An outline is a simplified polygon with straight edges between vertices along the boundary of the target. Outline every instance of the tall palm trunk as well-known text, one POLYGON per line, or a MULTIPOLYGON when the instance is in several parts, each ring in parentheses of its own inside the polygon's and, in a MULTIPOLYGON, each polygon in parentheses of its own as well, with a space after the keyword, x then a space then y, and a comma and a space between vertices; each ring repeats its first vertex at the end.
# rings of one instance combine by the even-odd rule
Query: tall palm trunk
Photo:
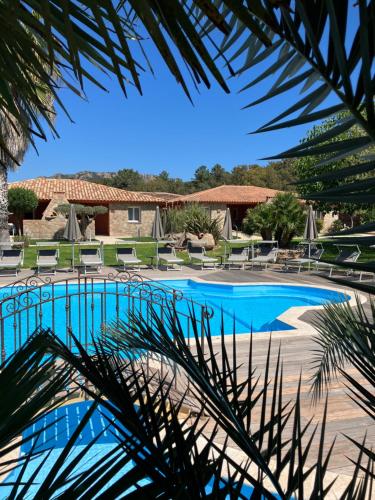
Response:
POLYGON ((8 242, 10 239, 9 235, 8 222, 8 171, 6 167, 0 163, 0 242, 8 242))

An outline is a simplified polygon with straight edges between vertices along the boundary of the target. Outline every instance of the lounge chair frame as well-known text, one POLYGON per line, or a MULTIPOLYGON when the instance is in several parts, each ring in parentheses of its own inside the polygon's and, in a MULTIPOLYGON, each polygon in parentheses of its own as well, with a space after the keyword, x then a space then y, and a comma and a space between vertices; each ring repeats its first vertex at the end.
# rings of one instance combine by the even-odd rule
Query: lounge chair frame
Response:
POLYGON ((223 267, 228 266, 228 270, 235 269, 240 269, 244 270, 246 265, 249 260, 249 247, 233 247, 231 249, 231 253, 227 256, 226 260, 223 265, 223 267))
POLYGON ((117 246, 116 249, 116 259, 117 263, 123 266, 123 270, 126 270, 126 267, 130 267, 135 270, 140 271, 140 264, 143 262, 137 256, 135 246, 128 247, 124 246, 117 246), (129 256, 130 259, 122 258, 121 253, 124 256, 129 256))
MULTIPOLYGON (((358 259, 361 254, 361 250, 360 250, 358 245, 354 244, 335 244, 339 252, 335 259, 335 261, 331 263, 323 262, 316 262, 316 270, 318 271, 326 269, 329 269, 329 277, 332 277, 333 271, 338 269, 340 263, 355 263, 358 259), (353 251, 349 252, 348 249, 353 248, 353 251), (320 266, 324 269, 319 269, 320 266)), ((346 274, 349 275, 353 273, 353 269, 346 269, 346 274)), ((360 279, 362 277, 360 273, 360 279)))
MULTIPOLYGON (((37 274, 51 274, 55 275, 58 263, 59 257, 59 242, 36 242, 37 250, 37 274), (54 252, 55 262, 51 262, 51 260, 47 259, 43 259, 43 253, 46 254, 46 252, 54 252), (41 269, 45 269, 47 270, 41 273, 41 269)), ((53 257, 52 254, 48 257, 53 257)))
POLYGON ((184 261, 176 255, 176 251, 174 247, 157 247, 156 262, 156 266, 158 267, 161 261, 165 263, 167 271, 172 270, 177 270, 182 271, 182 264, 184 261))
POLYGON ((103 257, 103 248, 102 244, 98 245, 91 245, 87 243, 80 243, 79 250, 79 264, 83 269, 83 275, 91 274, 95 274, 100 273, 104 264, 103 257), (86 254, 87 258, 81 258, 86 254), (92 259, 88 258, 91 254, 92 259), (88 269, 94 269, 89 271, 88 269), (92 251, 89 253, 90 249, 92 251), (95 253, 93 252, 95 249, 95 253))
MULTIPOLYGON (((12 247, 8 248, 0 247, 0 273, 4 270, 14 271, 14 276, 17 276, 20 271, 24 258, 24 252, 23 248, 16 248, 12 247), (6 260, 7 259, 18 257, 18 260, 4 261, 4 256, 6 260), (19 255, 15 256, 15 254, 16 253, 19 255)), ((0 274, 0 276, 3 277, 8 276, 12 276, 12 272, 4 273, 0 274)))
POLYGON ((309 271, 312 265, 310 264, 318 263, 324 252, 324 249, 321 243, 315 243, 301 242, 299 246, 304 247, 304 253, 301 257, 297 258, 289 259, 285 261, 283 270, 287 271, 291 267, 297 267, 297 273, 299 274, 304 266, 308 266, 309 271), (314 248, 311 247, 314 246, 314 248))
POLYGON ((188 250, 189 258, 190 262, 194 265, 194 260, 197 260, 201 265, 201 269, 211 270, 215 270, 218 264, 218 259, 206 255, 206 251, 204 247, 188 245, 188 250), (198 253, 199 250, 199 255, 198 253))
POLYGON ((278 240, 264 240, 256 244, 253 246, 263 246, 270 245, 269 249, 267 253, 250 258, 249 260, 251 263, 251 269, 254 270, 254 264, 259 264, 261 268, 263 263, 266 271, 269 264, 273 264, 276 263, 277 257, 279 251, 278 244, 278 240))

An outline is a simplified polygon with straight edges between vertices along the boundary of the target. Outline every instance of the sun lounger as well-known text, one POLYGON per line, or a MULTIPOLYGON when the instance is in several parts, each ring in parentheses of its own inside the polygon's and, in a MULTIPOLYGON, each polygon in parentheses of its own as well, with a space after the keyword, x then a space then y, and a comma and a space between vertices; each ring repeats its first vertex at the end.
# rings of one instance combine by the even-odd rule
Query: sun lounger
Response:
POLYGON ((8 276, 13 274, 13 272, 16 277, 22 265, 23 261, 23 250, 14 248, 10 249, 4 248, 0 250, 0 272, 7 270, 11 272, 9 272, 4 274, 0 274, 0 276, 8 276))
POLYGON ((117 248, 116 251, 116 256, 117 262, 123 265, 123 269, 126 270, 126 266, 134 268, 140 269, 140 265, 142 261, 137 257, 135 248, 126 247, 124 248, 117 248))
POLYGON ((37 273, 41 275, 41 270, 44 269, 44 274, 56 274, 56 269, 58 262, 59 252, 58 248, 38 248, 37 253, 37 273))
POLYGON ((102 268, 103 264, 103 260, 101 254, 100 248, 99 247, 95 248, 80 248, 79 252, 80 264, 84 269, 84 274, 88 274, 88 269, 94 270, 93 272, 100 272, 102 268))
POLYGON ((232 248, 230 254, 227 258, 225 263, 224 264, 224 268, 227 264, 229 270, 232 268, 231 265, 241 269, 245 269, 245 265, 248 261, 249 257, 249 249, 250 248, 246 247, 244 248, 232 248))
POLYGON ((202 269, 215 269, 218 263, 218 259, 216 258, 210 257, 206 255, 205 247, 197 247, 189 245, 188 248, 188 252, 190 260, 193 264, 196 263, 200 263, 202 269))
POLYGON ((266 270, 269 263, 275 263, 277 258, 278 248, 274 246, 269 246, 269 244, 261 243, 259 246, 260 253, 256 256, 250 259, 251 264, 253 269, 255 263, 260 265, 260 268, 263 264, 266 270))
POLYGON ((304 252, 302 256, 298 258, 289 259, 285 261, 285 265, 284 269, 287 270, 291 267, 298 267, 298 274, 301 270, 304 266, 311 266, 311 264, 317 263, 323 255, 324 251, 323 247, 311 246, 309 250, 309 245, 304 245, 304 252))
POLYGON ((184 262, 182 258, 177 257, 176 252, 174 247, 162 247, 157 249, 157 254, 156 258, 158 267, 159 262, 165 263, 167 270, 182 270, 181 264, 184 262))
MULTIPOLYGON (((329 277, 331 277, 334 270, 339 268, 339 264, 346 263, 355 263, 358 259, 361 253, 358 245, 336 245, 338 249, 339 253, 335 259, 334 263, 316 262, 315 266, 317 271, 322 270, 329 270, 329 277)), ((351 271, 352 273, 352 269, 345 268, 348 275, 351 271)))

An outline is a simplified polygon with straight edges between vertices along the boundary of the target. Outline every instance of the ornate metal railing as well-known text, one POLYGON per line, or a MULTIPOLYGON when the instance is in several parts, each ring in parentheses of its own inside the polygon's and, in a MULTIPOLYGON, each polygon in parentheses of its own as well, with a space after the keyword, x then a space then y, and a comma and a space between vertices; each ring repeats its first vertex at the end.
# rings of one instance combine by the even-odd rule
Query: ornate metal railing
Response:
POLYGON ((71 331, 85 348, 89 348, 93 338, 121 320, 126 321, 134 314, 139 314, 149 323, 154 309, 163 323, 166 308, 174 305, 187 337, 191 338, 193 330, 190 312, 194 307, 196 320, 203 334, 205 319, 213 314, 209 307, 184 298, 182 292, 163 283, 150 280, 138 274, 121 272, 103 277, 84 276, 55 280, 48 277, 34 276, 13 283, 0 289, 0 356, 2 361, 22 345, 38 327, 49 328, 65 342, 68 346, 72 347, 71 331))

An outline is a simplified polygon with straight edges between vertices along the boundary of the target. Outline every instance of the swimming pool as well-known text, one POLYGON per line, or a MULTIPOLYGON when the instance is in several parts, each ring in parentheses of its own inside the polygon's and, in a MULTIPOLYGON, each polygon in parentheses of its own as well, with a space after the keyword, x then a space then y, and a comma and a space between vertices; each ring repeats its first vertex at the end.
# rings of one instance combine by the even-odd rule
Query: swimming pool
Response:
MULTIPOLYGON (((281 315, 293 307, 321 306, 328 303, 338 303, 350 299, 345 293, 323 288, 274 284, 244 285, 200 282, 188 279, 182 280, 164 280, 157 282, 147 282, 140 285, 132 282, 122 284, 93 280, 77 283, 53 284, 30 290, 26 288, 17 299, 10 299, 1 304, 0 325, 2 330, 0 351, 7 355, 11 354, 33 333, 38 326, 49 327, 64 341, 69 342, 69 328, 86 346, 92 337, 103 331, 117 318, 127 321, 132 313, 150 319, 150 308, 154 307, 159 317, 164 319, 166 312, 166 301, 172 300, 171 289, 178 290, 180 298, 175 303, 185 337, 193 337, 191 322, 189 314, 193 308, 199 321, 202 316, 202 306, 207 306, 213 314, 210 323, 210 335, 220 335, 223 320, 224 334, 232 334, 234 330, 239 334, 294 330, 294 326, 280 319, 281 315), (160 301, 160 290, 167 291, 160 301)), ((10 292, 4 287, 0 292, 0 299, 10 292)))
MULTIPOLYGON (((69 403, 55 409, 45 415, 24 431, 23 438, 32 438, 23 442, 20 450, 20 454, 28 454, 32 450, 41 453, 30 461, 23 476, 22 481, 33 479, 33 484, 26 495, 21 498, 32 499, 40 490, 40 485, 60 456, 63 448, 69 440, 92 403, 91 401, 69 403)), ((90 469, 98 460, 117 447, 121 439, 120 433, 115 426, 107 424, 113 420, 113 416, 103 405, 97 405, 86 425, 78 436, 70 454, 64 462, 64 467, 68 467, 85 448, 89 444, 96 438, 95 442, 80 461, 75 466, 70 473, 70 477, 74 478, 77 474, 90 469)), ((121 468, 117 473, 101 490, 101 494, 105 494, 106 489, 123 476, 125 472, 131 471, 134 465, 133 461, 129 461, 126 466, 121 468)), ((17 479, 22 466, 19 466, 6 477, 6 482, 11 483, 17 479)), ((0 498, 8 498, 12 487, 2 485, 0 489, 0 498)), ((241 492, 246 496, 250 496, 252 488, 244 483, 241 492)), ((139 487, 147 485, 150 481, 146 478, 137 481, 139 487)), ((207 494, 212 491, 213 480, 210 480, 206 487, 207 494)), ((56 496, 63 493, 65 487, 61 487, 56 493, 56 496)), ((128 494, 135 490, 135 487, 131 487, 125 492, 128 494)), ((280 498, 275 494, 275 499, 280 498)))

